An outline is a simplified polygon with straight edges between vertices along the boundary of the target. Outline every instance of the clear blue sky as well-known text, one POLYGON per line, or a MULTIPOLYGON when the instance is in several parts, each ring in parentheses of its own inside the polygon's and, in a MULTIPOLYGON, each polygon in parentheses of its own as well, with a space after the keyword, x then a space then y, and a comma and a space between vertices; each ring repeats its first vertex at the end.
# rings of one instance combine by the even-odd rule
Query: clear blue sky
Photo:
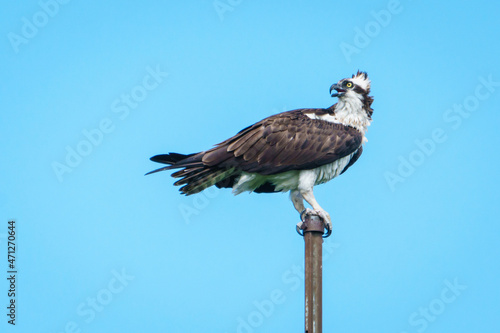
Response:
POLYGON ((462 2, 454 5, 432 1, 276 1, 147 1, 139 3, 32 0, 4 3, 0 16, 1 115, 0 214, 0 276, 7 276, 6 246, 7 220, 17 220, 17 327, 7 324, 8 284, 4 277, 0 284, 1 332, 303 332, 303 241, 294 230, 299 218, 286 194, 233 196, 229 190, 212 191, 189 197, 180 196, 168 173, 143 176, 158 165, 148 160, 151 155, 173 151, 187 153, 203 150, 270 114, 302 107, 327 107, 337 101, 328 95, 329 85, 362 69, 371 76, 375 110, 363 156, 345 175, 315 189, 317 200, 331 214, 335 233, 325 243, 323 312, 325 332, 500 332, 499 244, 498 164, 500 85, 500 4, 490 1, 462 2))

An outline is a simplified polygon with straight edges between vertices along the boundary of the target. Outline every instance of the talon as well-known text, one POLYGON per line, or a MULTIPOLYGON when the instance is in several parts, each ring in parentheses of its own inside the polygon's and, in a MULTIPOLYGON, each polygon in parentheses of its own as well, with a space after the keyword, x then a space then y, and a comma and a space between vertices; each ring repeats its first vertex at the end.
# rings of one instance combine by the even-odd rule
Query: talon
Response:
POLYGON ((303 210, 300 215, 302 223, 303 222, 305 221, 305 216, 308 214, 315 214, 315 211, 314 211, 309 208, 307 208, 303 210))
POLYGON ((303 231, 302 232, 304 225, 304 223, 303 222, 299 222, 296 226, 296 230, 299 235, 304 236, 303 231))
POLYGON ((331 221, 324 219, 324 226, 326 230, 322 237, 325 238, 329 237, 332 233, 332 225, 331 221))
POLYGON ((329 237, 332 233, 332 224, 330 216, 326 211, 320 210, 316 210, 315 213, 316 213, 321 217, 324 224, 325 229, 327 230, 325 234, 323 236, 324 238, 329 237))

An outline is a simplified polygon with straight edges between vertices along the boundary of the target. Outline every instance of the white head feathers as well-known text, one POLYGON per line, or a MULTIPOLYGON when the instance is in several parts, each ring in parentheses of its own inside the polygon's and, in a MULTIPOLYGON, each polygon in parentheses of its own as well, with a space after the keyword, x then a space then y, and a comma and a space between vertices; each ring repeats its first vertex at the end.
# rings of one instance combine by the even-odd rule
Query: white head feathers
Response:
POLYGON ((350 81, 361 88, 367 92, 370 92, 371 82, 366 72, 362 72, 358 71, 357 74, 353 75, 350 81))

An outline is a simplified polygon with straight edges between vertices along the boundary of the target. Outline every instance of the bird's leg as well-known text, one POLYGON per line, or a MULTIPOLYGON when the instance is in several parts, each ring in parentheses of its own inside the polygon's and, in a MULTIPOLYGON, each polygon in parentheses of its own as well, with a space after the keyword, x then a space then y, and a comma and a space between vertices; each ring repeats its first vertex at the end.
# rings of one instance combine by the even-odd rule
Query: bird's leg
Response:
POLYGON ((322 209, 320 205, 319 205, 314 197, 312 189, 307 191, 301 191, 300 193, 303 198, 311 205, 314 211, 307 209, 301 214, 301 218, 304 219, 304 215, 308 213, 314 213, 321 217, 325 225, 325 228, 329 231, 333 230, 332 229, 332 224, 330 216, 324 209, 322 209))
POLYGON ((299 213, 299 214, 303 212, 305 208, 303 201, 303 197, 302 196, 298 190, 294 190, 290 191, 290 198, 295 208, 299 213))
POLYGON ((302 217, 303 212, 305 211, 305 207, 303 202, 303 198, 299 191, 297 190, 293 190, 291 191, 290 192, 290 198, 293 204, 295 209, 301 214, 301 220, 302 221, 297 224, 297 230, 298 230, 302 229, 304 220, 302 217))

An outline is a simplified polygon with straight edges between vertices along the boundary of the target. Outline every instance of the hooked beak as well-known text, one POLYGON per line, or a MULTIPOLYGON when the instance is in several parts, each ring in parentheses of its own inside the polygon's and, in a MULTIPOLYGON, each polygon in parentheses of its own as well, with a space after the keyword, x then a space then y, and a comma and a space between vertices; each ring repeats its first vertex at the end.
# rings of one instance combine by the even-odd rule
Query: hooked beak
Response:
POLYGON ((333 84, 330 88, 330 91, 331 97, 337 97, 341 95, 341 93, 342 93, 346 92, 337 84, 333 84), (333 89, 334 90, 338 91, 336 93, 332 93, 333 89))

